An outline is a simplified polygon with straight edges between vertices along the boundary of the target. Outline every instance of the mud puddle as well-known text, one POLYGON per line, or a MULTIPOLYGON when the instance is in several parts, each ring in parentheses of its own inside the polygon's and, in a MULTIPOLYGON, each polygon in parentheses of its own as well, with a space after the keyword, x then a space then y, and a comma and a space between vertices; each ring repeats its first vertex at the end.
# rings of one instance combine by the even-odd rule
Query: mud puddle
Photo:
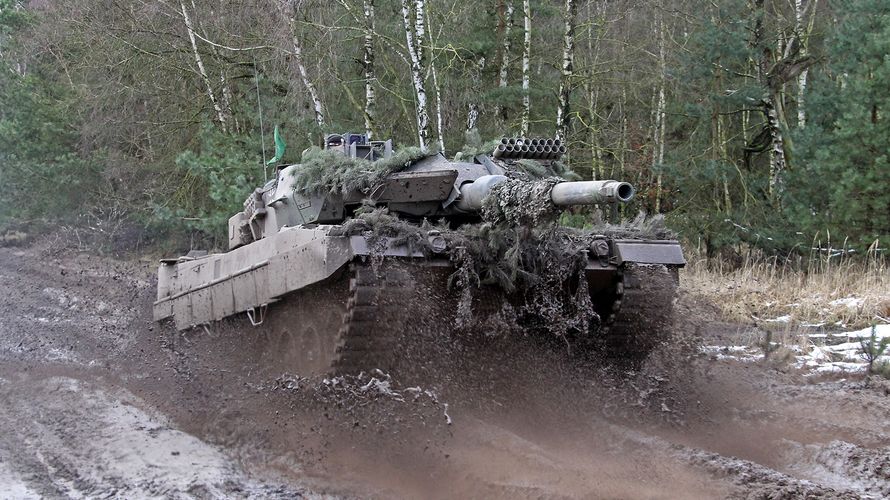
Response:
MULTIPOLYGON (((418 360, 416 373, 403 377, 373 371, 351 379, 309 379, 261 370, 262 358, 250 349, 251 331, 199 332, 180 337, 150 321, 154 264, 108 259, 82 253, 37 246, 0 250, 0 293, 0 497, 58 497, 291 498, 297 496, 440 498, 469 497, 518 498, 880 498, 888 496, 889 397, 876 384, 866 387, 859 378, 816 380, 758 363, 744 363, 677 348, 654 357, 640 372, 627 372, 595 364, 581 365, 555 350, 538 349, 527 339, 485 345, 488 350, 465 350, 431 363, 418 360)), ((681 297, 682 332, 696 331, 713 345, 725 339, 728 325, 718 323, 691 299, 681 297)))

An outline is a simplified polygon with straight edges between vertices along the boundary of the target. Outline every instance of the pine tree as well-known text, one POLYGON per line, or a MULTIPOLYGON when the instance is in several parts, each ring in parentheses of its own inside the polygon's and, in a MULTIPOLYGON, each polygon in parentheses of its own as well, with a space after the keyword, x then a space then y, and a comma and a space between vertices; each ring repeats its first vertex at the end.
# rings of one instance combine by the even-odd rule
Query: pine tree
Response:
POLYGON ((822 230, 832 231, 832 239, 847 237, 854 243, 869 245, 877 236, 886 242, 890 237, 890 120, 887 114, 890 110, 890 57, 890 5, 884 0, 848 0, 840 4, 838 25, 828 42, 828 70, 813 85, 808 113, 812 119, 800 132, 799 169, 795 172, 793 189, 788 193, 793 217, 799 218, 812 233, 822 230))

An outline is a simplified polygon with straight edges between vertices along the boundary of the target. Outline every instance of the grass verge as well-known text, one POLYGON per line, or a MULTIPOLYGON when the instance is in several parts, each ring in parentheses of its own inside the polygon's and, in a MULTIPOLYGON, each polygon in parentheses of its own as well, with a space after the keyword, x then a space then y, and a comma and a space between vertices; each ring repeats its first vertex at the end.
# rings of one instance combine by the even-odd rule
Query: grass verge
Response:
POLYGON ((721 259, 706 259, 700 251, 687 251, 688 266, 683 271, 681 284, 690 293, 706 297, 716 305, 728 321, 754 322, 762 326, 785 323, 829 328, 862 328, 873 324, 890 323, 890 269, 876 242, 865 255, 833 254, 826 256, 815 253, 792 260, 782 260, 751 251, 735 264, 721 259))

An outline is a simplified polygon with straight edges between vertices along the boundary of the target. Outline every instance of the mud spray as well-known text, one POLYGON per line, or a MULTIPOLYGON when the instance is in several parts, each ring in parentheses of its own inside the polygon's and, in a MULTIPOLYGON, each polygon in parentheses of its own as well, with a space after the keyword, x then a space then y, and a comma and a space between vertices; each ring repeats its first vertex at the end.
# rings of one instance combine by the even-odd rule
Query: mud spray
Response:
POLYGON ((16 291, 5 297, 0 312, 0 486, 5 496, 35 497, 118 496, 122 497, 271 498, 320 495, 391 498, 596 498, 882 498, 890 494, 887 466, 890 404, 885 394, 851 379, 818 384, 768 367, 716 360, 698 353, 696 335, 707 336, 709 344, 739 329, 719 322, 701 302, 681 294, 678 315, 669 326, 673 341, 657 350, 639 370, 626 371, 612 364, 573 357, 555 337, 479 328, 464 336, 444 335, 454 327, 423 321, 413 339, 399 347, 407 360, 399 374, 372 371, 347 377, 309 379, 264 369, 262 350, 251 347, 262 342, 246 320, 231 321, 214 329, 180 335, 151 321, 153 264, 98 257, 72 249, 57 237, 25 248, 0 248, 0 289, 16 291))

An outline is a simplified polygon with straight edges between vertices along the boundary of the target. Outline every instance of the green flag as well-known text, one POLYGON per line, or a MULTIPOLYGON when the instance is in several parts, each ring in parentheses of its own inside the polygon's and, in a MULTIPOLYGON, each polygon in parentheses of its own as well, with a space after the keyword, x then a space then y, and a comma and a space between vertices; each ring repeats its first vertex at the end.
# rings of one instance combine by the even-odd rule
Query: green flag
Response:
POLYGON ((280 161, 283 157, 286 148, 286 144, 283 138, 279 132, 279 127, 276 125, 274 129, 275 156, 266 163, 266 165, 273 165, 280 161))

